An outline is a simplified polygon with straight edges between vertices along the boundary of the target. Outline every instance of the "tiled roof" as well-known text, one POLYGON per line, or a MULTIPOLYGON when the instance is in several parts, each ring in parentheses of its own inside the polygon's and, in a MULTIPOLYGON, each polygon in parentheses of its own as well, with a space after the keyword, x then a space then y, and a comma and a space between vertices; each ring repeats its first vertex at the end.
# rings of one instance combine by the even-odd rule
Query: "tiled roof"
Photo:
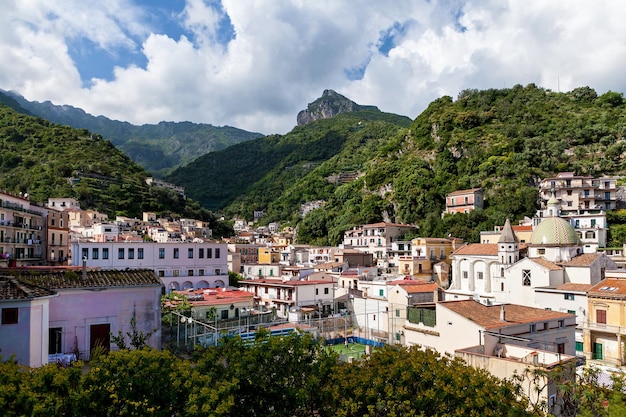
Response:
POLYGON ((568 313, 565 313, 513 304, 508 304, 504 305, 505 313, 505 321, 500 321, 500 316, 502 305, 495 305, 487 306, 473 300, 455 300, 440 302, 442 306, 449 309, 486 329, 495 329, 512 325, 528 323, 532 323, 549 320, 562 319, 572 316, 568 313))
POLYGON ((582 254, 571 259, 569 262, 563 263, 563 265, 570 267, 587 267, 592 265, 596 260, 603 255, 599 253, 589 253, 587 254, 582 254))
POLYGON ((480 191, 483 189, 479 188, 471 188, 473 189, 460 190, 454 191, 448 194, 447 195, 447 196, 451 196, 467 194, 472 194, 478 191, 480 191))
POLYGON ((411 284, 399 284, 408 294, 415 293, 422 293, 433 292, 441 288, 435 283, 426 283, 422 284, 415 283, 411 284))
POLYGON ((5 300, 28 300, 36 298, 50 296, 55 294, 54 292, 48 289, 18 281, 15 277, 9 276, 0 276, 0 301, 5 300))
POLYGON ((455 251, 452 255, 481 255, 498 256, 498 244, 486 244, 476 243, 474 244, 469 244, 460 248, 455 251))
POLYGON ((554 289, 565 291, 568 291, 585 292, 585 293, 595 285, 589 284, 583 284, 569 283, 565 283, 563 284, 558 286, 554 289))
POLYGON ((606 278, 599 283, 595 285, 587 291, 589 296, 598 296, 603 297, 618 296, 622 297, 622 296, 626 295, 626 279, 612 278, 606 278))
POLYGON ((38 270, 7 270, 5 273, 13 276, 24 282, 41 287, 51 289, 71 289, 113 287, 159 286, 162 285, 159 279, 152 270, 86 270, 86 279, 83 279, 82 270, 67 270, 40 271, 38 270))
POLYGON ((563 268, 556 264, 542 257, 538 257, 536 258, 530 258, 528 259, 552 271, 557 270, 562 270, 563 268))

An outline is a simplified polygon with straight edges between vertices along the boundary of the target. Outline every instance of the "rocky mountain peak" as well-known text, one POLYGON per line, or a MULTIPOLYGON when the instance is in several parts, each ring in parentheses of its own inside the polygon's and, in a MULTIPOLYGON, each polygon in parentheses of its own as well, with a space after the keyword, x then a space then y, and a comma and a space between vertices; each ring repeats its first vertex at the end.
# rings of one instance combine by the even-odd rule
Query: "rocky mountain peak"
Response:
POLYGON ((328 89, 323 92, 322 96, 313 102, 307 105, 307 109, 300 111, 297 116, 297 125, 302 126, 317 120, 331 118, 341 113, 352 112, 368 109, 371 110, 379 110, 374 106, 362 106, 350 100, 344 96, 332 90, 328 89))

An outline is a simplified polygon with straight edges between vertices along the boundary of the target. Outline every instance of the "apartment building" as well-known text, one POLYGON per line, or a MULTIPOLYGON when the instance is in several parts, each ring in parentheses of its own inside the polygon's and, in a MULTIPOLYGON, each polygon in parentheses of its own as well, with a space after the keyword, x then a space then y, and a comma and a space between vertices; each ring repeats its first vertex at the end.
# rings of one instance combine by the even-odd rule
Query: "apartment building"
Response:
POLYGON ((0 193, 0 266, 11 267, 41 265, 46 259, 45 234, 46 210, 31 203, 27 196, 17 196, 5 193, 0 193))
POLYGON ((80 266, 84 260, 88 267, 97 267, 104 270, 147 269, 153 270, 160 279, 168 293, 173 290, 224 287, 228 285, 228 277, 227 248, 226 244, 211 242, 186 242, 182 243, 172 242, 72 242, 72 265, 80 266))
POLYGON ((482 188, 475 188, 471 189, 454 191, 446 196, 446 207, 445 214, 468 213, 475 209, 482 209, 484 205, 484 194, 482 188))
POLYGON ((566 212, 580 210, 611 210, 617 208, 618 198, 617 178, 611 177, 603 177, 595 178, 591 176, 585 176, 577 175, 573 172, 562 172, 551 178, 546 178, 541 181, 539 186, 541 199, 546 203, 554 195, 559 202, 561 211, 566 212))

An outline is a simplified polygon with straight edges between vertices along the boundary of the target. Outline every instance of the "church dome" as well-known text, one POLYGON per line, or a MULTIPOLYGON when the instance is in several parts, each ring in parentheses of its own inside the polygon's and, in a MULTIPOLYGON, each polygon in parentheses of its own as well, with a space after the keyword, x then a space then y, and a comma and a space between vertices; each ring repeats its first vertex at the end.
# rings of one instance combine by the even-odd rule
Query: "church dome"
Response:
POLYGON ((541 222, 535 229, 532 234, 530 240, 530 244, 535 246, 550 245, 567 246, 580 245, 582 244, 575 230, 568 221, 558 217, 548 217, 541 222))

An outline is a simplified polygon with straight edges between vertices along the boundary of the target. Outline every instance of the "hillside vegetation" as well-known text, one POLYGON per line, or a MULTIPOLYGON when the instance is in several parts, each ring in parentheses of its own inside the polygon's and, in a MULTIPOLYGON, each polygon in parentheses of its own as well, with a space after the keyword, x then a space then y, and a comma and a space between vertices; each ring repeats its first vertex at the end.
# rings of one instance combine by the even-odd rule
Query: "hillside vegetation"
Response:
POLYGON ((77 129, 53 124, 43 119, 19 113, 0 103, 0 190, 12 193, 27 193, 31 201, 43 203, 50 197, 73 197, 79 200, 82 208, 94 208, 111 216, 120 215, 140 218, 143 211, 152 211, 162 214, 171 214, 199 218, 212 222, 218 233, 223 232, 212 214, 191 200, 185 201, 175 193, 168 190, 149 187, 145 182, 148 173, 110 142, 92 134, 85 129, 77 129))
MULTIPOLYGON (((110 141, 132 159, 154 175, 161 176, 170 172, 177 167, 186 164, 203 154, 223 149, 234 144, 260 137, 259 133, 248 132, 237 128, 226 126, 219 127, 208 124, 202 124, 187 122, 161 122, 157 124, 147 124, 139 126, 124 122, 109 119, 103 116, 92 116, 81 109, 66 105, 62 106, 55 105, 50 102, 32 102, 15 93, 0 92, 0 102, 12 100, 27 112, 58 124, 86 129, 110 141)), ((18 111, 21 109, 11 106, 18 111)))
POLYGON ((455 100, 447 96, 436 100, 408 126, 401 120, 376 111, 347 113, 296 128, 286 135, 263 138, 204 156, 187 167, 179 169, 169 179, 186 187, 190 194, 213 209, 222 209, 229 215, 251 218, 254 209, 266 211, 264 222, 277 221, 298 226, 298 241, 321 244, 337 244, 344 231, 355 225, 381 220, 419 224, 422 236, 445 236, 449 234, 472 241, 479 241, 479 230, 488 230, 508 217, 514 220, 533 215, 538 207, 537 185, 541 178, 563 171, 599 176, 624 174, 626 111, 622 93, 609 92, 599 95, 592 88, 582 87, 566 93, 557 93, 532 85, 517 85, 510 89, 464 90, 455 100), (485 187, 486 208, 469 214, 441 217, 447 192, 474 187, 485 187), (302 219, 299 212, 301 203, 322 199, 325 204, 302 219), (341 173, 358 173, 350 183, 332 183, 327 177, 341 173))

